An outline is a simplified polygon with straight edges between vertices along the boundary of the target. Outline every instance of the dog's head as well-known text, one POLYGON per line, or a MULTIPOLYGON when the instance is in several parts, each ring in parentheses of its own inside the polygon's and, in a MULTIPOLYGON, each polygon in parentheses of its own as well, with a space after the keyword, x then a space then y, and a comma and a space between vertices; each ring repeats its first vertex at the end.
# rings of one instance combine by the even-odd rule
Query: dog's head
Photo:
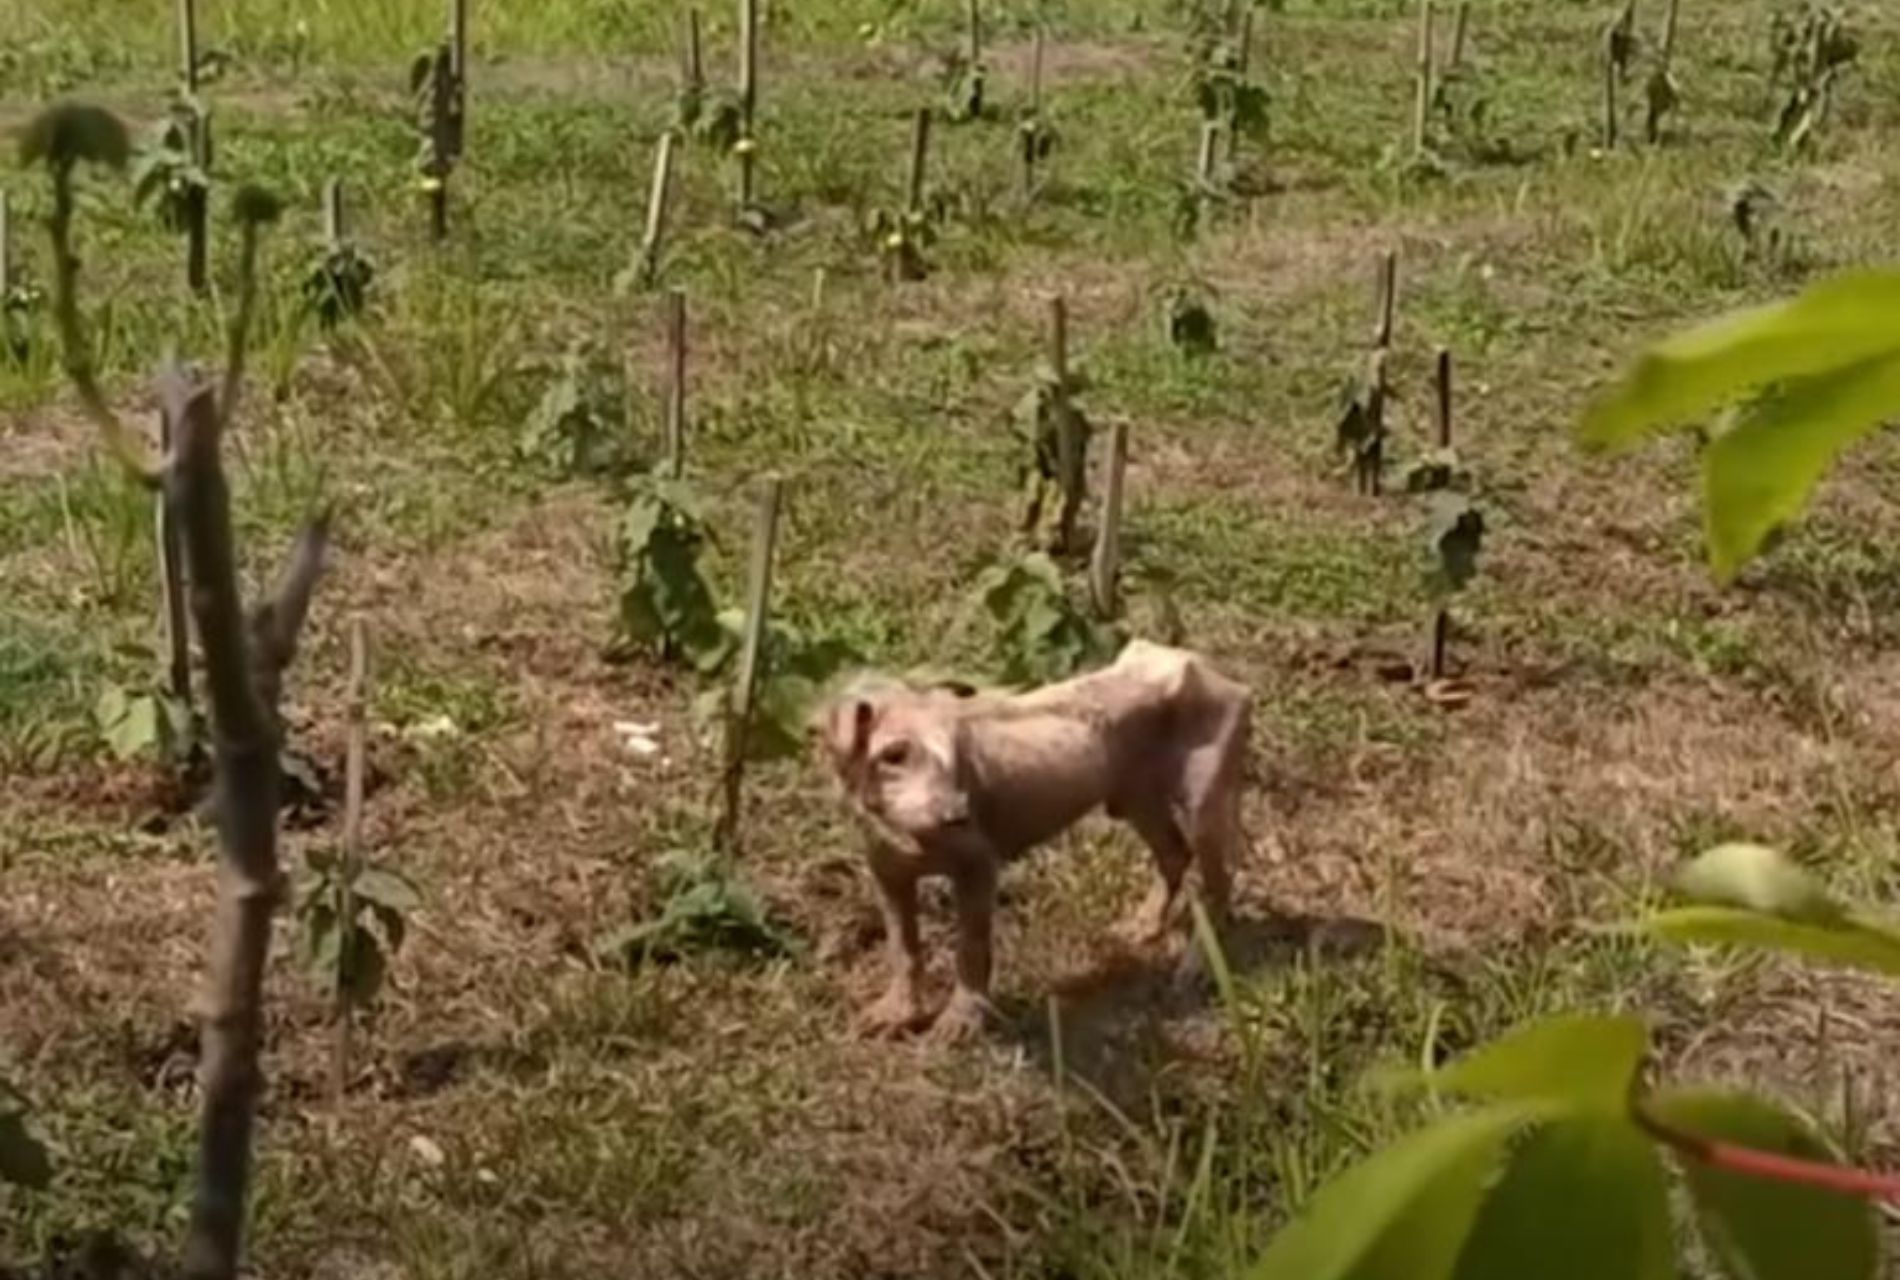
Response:
POLYGON ((820 708, 814 727, 833 773, 851 804, 880 827, 920 846, 938 836, 966 829, 971 818, 969 793, 962 777, 959 704, 964 694, 947 688, 918 689, 889 679, 871 678, 852 682, 820 708))

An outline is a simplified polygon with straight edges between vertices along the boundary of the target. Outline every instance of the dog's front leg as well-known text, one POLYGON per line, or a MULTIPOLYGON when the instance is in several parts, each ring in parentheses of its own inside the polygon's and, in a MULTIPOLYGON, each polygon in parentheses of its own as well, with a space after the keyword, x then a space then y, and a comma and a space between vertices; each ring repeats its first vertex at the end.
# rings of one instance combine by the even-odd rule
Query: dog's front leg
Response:
POLYGON ((918 917, 917 876, 912 869, 888 865, 888 861, 874 856, 872 866, 884 919, 890 979, 884 995, 859 1015, 859 1030, 872 1035, 890 1035, 920 1027, 927 1019, 920 995, 923 961, 918 917))
POLYGON ((956 916, 955 986, 950 1000, 932 1027, 931 1038, 940 1043, 953 1043, 973 1039, 981 1033, 992 1010, 989 995, 992 966, 992 939, 998 869, 994 859, 985 857, 958 867, 952 874, 956 916))

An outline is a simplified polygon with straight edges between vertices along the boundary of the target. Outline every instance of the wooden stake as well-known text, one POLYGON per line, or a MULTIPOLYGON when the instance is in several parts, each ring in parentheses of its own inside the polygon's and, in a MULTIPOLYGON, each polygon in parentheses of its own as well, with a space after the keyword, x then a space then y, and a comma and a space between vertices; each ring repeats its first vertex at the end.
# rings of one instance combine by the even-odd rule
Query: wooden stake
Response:
POLYGON ((467 66, 467 0, 450 0, 450 36, 451 54, 450 71, 453 78, 459 82, 465 79, 467 66))
POLYGON ((434 172, 427 176, 433 179, 428 188, 432 240, 439 243, 448 237, 448 180, 456 155, 454 115, 455 88, 453 68, 454 57, 452 40, 445 40, 438 45, 432 67, 430 113, 431 148, 434 154, 434 172))
MULTIPOLYGON (((190 639, 182 548, 164 496, 160 493, 155 503, 155 537, 160 575, 161 609, 167 656, 167 693, 190 716, 193 705, 191 676, 190 639)), ((169 416, 161 413, 159 421, 160 457, 170 457, 173 447, 172 423, 169 416)))
POLYGON ((685 88, 696 95, 703 91, 704 82, 701 16, 698 8, 691 8, 686 13, 682 71, 685 88))
POLYGON ((1203 198, 1215 192, 1215 165, 1221 125, 1215 120, 1203 120, 1201 127, 1201 133, 1196 168, 1197 176, 1203 198))
POLYGON ((1127 454, 1127 423, 1119 420, 1111 425, 1102 510, 1090 571, 1091 598, 1097 615, 1104 620, 1112 619, 1120 611, 1118 594, 1125 473, 1127 454))
POLYGON ((340 179, 332 178, 325 182, 323 202, 324 232, 327 246, 333 252, 344 244, 345 233, 344 206, 340 179))
POLYGON ((982 54, 982 35, 980 5, 980 0, 967 0, 967 42, 966 53, 970 65, 973 69, 980 63, 982 54))
POLYGON ((1376 496, 1381 492, 1383 475, 1384 411, 1388 392, 1387 371, 1395 324, 1397 287, 1397 251, 1388 249, 1380 261, 1378 297, 1375 314, 1374 347, 1367 363, 1367 422, 1370 439, 1359 459, 1357 486, 1361 493, 1376 496))
MULTIPOLYGON (((356 909, 353 886, 363 864, 363 822, 368 692, 368 653, 365 627, 361 617, 352 619, 350 630, 350 654, 346 704, 347 722, 345 792, 341 855, 337 871, 339 887, 338 920, 346 950, 355 947, 356 909)), ((340 981, 335 996, 335 1037, 333 1047, 333 1090, 338 1103, 347 1096, 351 1071, 351 1042, 354 1014, 345 986, 340 981)))
POLYGON ((196 10, 196 0, 178 0, 178 13, 181 63, 180 77, 187 94, 195 98, 199 88, 198 69, 199 65, 196 10))
POLYGON ((1374 345, 1381 348, 1390 348, 1394 333, 1396 308, 1398 255, 1396 250, 1388 250, 1382 257, 1379 268, 1378 299, 1375 314, 1374 345))
POLYGON ((1437 446, 1441 449, 1451 449, 1453 441, 1452 408, 1452 356, 1447 348, 1439 348, 1436 357, 1436 409, 1437 446))
POLYGON ((1086 493, 1087 442, 1082 435, 1082 425, 1071 408, 1068 397, 1069 378, 1068 327, 1066 299, 1059 294, 1050 299, 1049 361, 1056 380, 1053 408, 1056 414, 1059 482, 1061 501, 1056 542, 1057 550, 1065 553, 1076 545, 1075 524, 1086 493))
MULTIPOLYGON (((1440 348, 1437 353, 1436 362, 1437 438, 1440 449, 1449 450, 1452 446, 1453 435, 1452 384, 1452 358, 1448 349, 1440 348)), ((1430 678, 1435 680, 1444 678, 1447 665, 1450 631, 1448 604, 1442 600, 1436 606, 1433 615, 1429 669, 1430 678)))
POLYGON ((757 69, 759 31, 758 0, 739 0, 739 93, 741 114, 739 207, 742 214, 754 208, 756 201, 756 137, 757 69))
POLYGON ((0 307, 4 307, 12 289, 11 273, 10 206, 8 192, 0 189, 0 307))
POLYGON ((1660 60, 1665 71, 1669 66, 1672 58, 1677 36, 1679 15, 1679 0, 1669 0, 1666 11, 1663 32, 1660 44, 1660 60))
POLYGON ((924 210, 927 161, 932 113, 928 107, 917 108, 914 115, 907 189, 907 211, 913 215, 921 214, 924 210))
POLYGON ((1033 31, 1032 46, 1031 87, 1031 112, 1039 120, 1042 109, 1045 37, 1044 27, 1039 23, 1033 31))
MULTIPOLYGON (((1254 11, 1250 4, 1240 12, 1237 39, 1237 57, 1236 68, 1238 81, 1244 84, 1250 72, 1254 27, 1254 11)), ((1241 141, 1237 104, 1235 111, 1230 113, 1227 125, 1227 149, 1230 162, 1238 161, 1241 141)))
MULTIPOLYGON (((186 274, 188 287, 193 293, 202 294, 208 289, 209 192, 203 187, 188 188, 186 203, 186 274)), ((208 179, 211 165, 211 139, 209 114, 201 108, 194 108, 190 141, 190 152, 197 167, 208 179)))
POLYGON ((1033 31, 1029 112, 1020 129, 1023 193, 1026 202, 1033 199, 1037 183, 1036 179, 1044 128, 1042 117, 1042 88, 1045 34, 1039 23, 1033 31))
POLYGON ((1603 79, 1603 110, 1602 133, 1604 150, 1614 150, 1618 144, 1618 99, 1617 84, 1619 76, 1619 68, 1615 50, 1618 38, 1614 24, 1606 33, 1604 40, 1603 79))
POLYGON ((1447 65, 1451 70, 1462 66, 1465 51, 1470 11, 1469 0, 1459 0, 1455 13, 1452 41, 1447 65))
POLYGON ((635 264, 635 276, 642 286, 650 284, 657 277, 673 172, 674 132, 669 129, 660 136, 655 157, 644 231, 635 264))
POLYGON ((714 838, 715 850, 728 860, 738 852, 745 753, 768 617, 771 578, 783 481, 775 476, 767 478, 759 497, 749 572, 745 629, 726 727, 722 812, 714 838))
POLYGON ((683 475, 686 445, 687 304, 685 290, 676 287, 668 291, 667 322, 667 376, 663 420, 665 461, 667 473, 676 480, 683 475))
POLYGON ((1429 113, 1433 94, 1433 45, 1434 9, 1433 0, 1420 0, 1420 11, 1416 75, 1416 97, 1412 140, 1414 157, 1422 157, 1427 150, 1429 113))

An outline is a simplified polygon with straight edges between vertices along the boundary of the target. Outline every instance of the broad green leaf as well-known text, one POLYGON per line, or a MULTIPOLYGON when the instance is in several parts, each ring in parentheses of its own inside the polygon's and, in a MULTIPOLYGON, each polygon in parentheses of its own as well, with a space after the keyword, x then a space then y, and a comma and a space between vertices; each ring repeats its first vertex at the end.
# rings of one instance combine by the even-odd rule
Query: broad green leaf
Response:
POLYGON ((1815 285, 1793 299, 1735 313, 1673 336, 1645 352, 1622 382, 1589 407, 1580 434, 1587 447, 1621 446, 1741 400, 1769 384, 1844 371, 1863 362, 1900 353, 1900 271, 1868 270, 1843 275, 1815 285))
POLYGON ((1841 452, 1884 422, 1900 416, 1900 342, 1891 335, 1900 329, 1899 308, 1887 319, 1891 351, 1857 364, 1787 382, 1743 408, 1709 448, 1704 466, 1705 520, 1711 558, 1717 577, 1726 582, 1754 555, 1773 532, 1800 515, 1815 487, 1841 452))
MULTIPOLYGON (((1856 1197, 1712 1168, 1690 1157, 1682 1162, 1703 1237, 1734 1280, 1876 1280, 1883 1275, 1878 1231, 1872 1207, 1856 1197)), ((1764 1099, 1738 1093, 1707 1090, 1669 1090, 1650 1100, 1647 1107, 1665 1124, 1703 1138, 1808 1160, 1832 1162, 1838 1159, 1809 1123, 1764 1099)))
POLYGON ((1695 858, 1676 873, 1675 886, 1683 895, 1705 904, 1736 907, 1804 923, 1825 924, 1840 921, 1847 912, 1816 879, 1779 851, 1764 846, 1737 842, 1714 847, 1695 858))
POLYGON ((1586 1106, 1622 1114, 1646 1048, 1646 1030, 1641 1020, 1633 1016, 1561 1015, 1526 1023, 1432 1075, 1432 1084, 1443 1091, 1488 1099, 1542 1099, 1586 1106))
POLYGON ((1410 1135, 1354 1166, 1317 1193, 1304 1213, 1278 1235, 1249 1274, 1256 1280, 1446 1280, 1483 1199, 1486 1181, 1498 1163, 1506 1141, 1521 1128, 1554 1113, 1549 1104, 1512 1102, 1454 1116, 1410 1135))
POLYGON ((52 1169, 46 1150, 27 1128, 24 1115, 17 1109, 0 1110, 0 1183, 8 1183, 34 1190, 43 1190, 51 1182, 52 1169))
POLYGON ((1900 977, 1900 933, 1870 922, 1852 918, 1830 924, 1811 924, 1738 908, 1694 906, 1663 911, 1644 919, 1639 926, 1643 931, 1677 943, 1754 947, 1788 952, 1900 977))
POLYGON ((420 895, 414 885, 399 873, 383 868, 370 867, 359 872, 351 888, 357 898, 399 912, 407 913, 417 910, 421 905, 420 895))
POLYGON ((1650 1139, 1625 1117, 1599 1114, 1560 1118, 1531 1132, 1512 1154, 1500 1178, 1484 1202, 1456 1266, 1458 1280, 1675 1280, 1665 1171, 1650 1139))

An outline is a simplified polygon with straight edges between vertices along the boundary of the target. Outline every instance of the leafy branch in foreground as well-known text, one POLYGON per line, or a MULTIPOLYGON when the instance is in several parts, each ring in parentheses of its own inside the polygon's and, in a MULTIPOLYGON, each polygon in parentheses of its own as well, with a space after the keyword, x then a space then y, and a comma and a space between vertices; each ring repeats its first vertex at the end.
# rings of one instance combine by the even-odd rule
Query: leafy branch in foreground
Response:
POLYGON ((48 168, 54 197, 49 227, 55 264, 55 313, 67 369, 83 403, 118 456, 143 482, 159 489, 180 535, 192 588, 190 602, 203 650, 214 747, 215 798, 222 867, 202 1032, 202 1113, 196 1183, 184 1250, 183 1273, 194 1280, 228 1280, 238 1273, 257 1099, 261 1090, 262 984, 282 878, 277 859, 277 813, 281 777, 278 697, 324 560, 328 522, 320 517, 300 533, 274 596, 245 613, 238 583, 229 487, 221 459, 222 440, 234 421, 257 294, 260 235, 281 211, 276 198, 254 187, 238 190, 232 208, 241 233, 238 301, 228 333, 224 379, 218 387, 172 364, 160 372, 156 393, 169 429, 169 450, 156 464, 148 461, 137 437, 124 427, 96 384, 77 300, 78 259, 73 247, 74 177, 81 162, 123 169, 130 147, 123 123, 98 107, 67 105, 43 111, 22 134, 21 161, 48 168))
POLYGON ((1841 452, 1877 427, 1900 416, 1900 270, 1870 268, 1816 284, 1792 299, 1734 313, 1670 337, 1642 354, 1628 374, 1589 408, 1580 430, 1586 448, 1621 448, 1713 413, 1719 416, 1703 456, 1705 526, 1710 558, 1718 579, 1729 580, 1803 511, 1814 489, 1841 452))
MULTIPOLYGON (((1443 1069, 1406 1078, 1408 1084, 1480 1104, 1429 1125, 1349 1170, 1316 1195, 1303 1214, 1274 1240, 1253 1273, 1268 1280, 1372 1280, 1401 1258, 1407 1280, 1465 1280, 1518 1275, 1614 1276, 1621 1280, 1672 1280, 1675 1274, 1667 1157, 1680 1173, 1701 1242, 1726 1274, 1745 1280, 1875 1280, 1884 1273, 1879 1229, 1869 1199, 1900 1203, 1900 1176, 1849 1169, 1811 1120, 1764 1098, 1733 1091, 1642 1084, 1648 1035, 1633 1016, 1568 1015, 1529 1023, 1443 1069)), ((1840 903, 1780 855, 1755 846, 1731 845, 1712 850, 1686 867, 1677 883, 1697 904, 1657 915, 1637 926, 1669 940, 1767 945, 1900 975, 1900 930, 1840 903)))

